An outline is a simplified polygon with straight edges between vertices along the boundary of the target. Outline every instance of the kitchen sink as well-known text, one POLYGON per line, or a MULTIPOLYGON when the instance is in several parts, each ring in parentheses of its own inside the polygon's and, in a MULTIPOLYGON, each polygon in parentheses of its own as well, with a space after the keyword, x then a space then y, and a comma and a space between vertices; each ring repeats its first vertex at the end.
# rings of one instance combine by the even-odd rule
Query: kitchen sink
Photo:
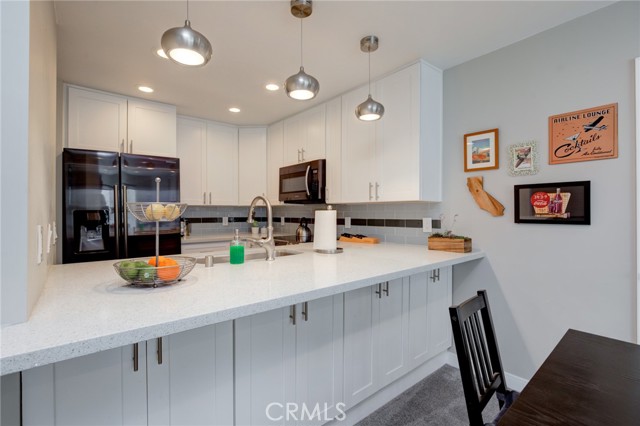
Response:
MULTIPOLYGON (((260 260, 265 261, 266 257, 266 252, 262 250, 258 252, 253 252, 245 253, 245 262, 247 261, 260 260)), ((276 249, 275 252, 275 258, 301 254, 304 252, 286 249, 276 249)), ((213 254, 214 264, 229 263, 230 261, 230 256, 227 254, 217 254, 213 254)), ((201 264, 205 263, 204 257, 196 259, 196 263, 201 264)))

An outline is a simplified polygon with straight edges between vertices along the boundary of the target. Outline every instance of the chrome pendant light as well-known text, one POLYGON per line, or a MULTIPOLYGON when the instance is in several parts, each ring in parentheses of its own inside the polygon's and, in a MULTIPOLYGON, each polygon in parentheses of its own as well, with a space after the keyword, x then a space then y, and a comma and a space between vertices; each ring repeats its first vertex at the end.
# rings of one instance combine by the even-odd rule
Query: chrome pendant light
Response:
POLYGON ((210 43, 204 35, 192 29, 189 17, 189 4, 187 0, 187 18, 183 27, 177 27, 169 29, 162 35, 161 42, 161 46, 168 58, 177 63, 190 66, 203 66, 207 64, 211 58, 212 54, 212 48, 210 43))
POLYGON ((290 4, 291 8, 291 14, 300 19, 301 32, 300 39, 301 61, 300 71, 286 79, 284 86, 287 94, 291 98, 298 100, 308 100, 313 98, 319 93, 319 83, 317 79, 310 75, 304 72, 304 68, 302 64, 303 55, 302 50, 303 41, 302 20, 312 14, 312 0, 291 0, 290 4))
POLYGON ((367 100, 357 106, 355 112, 357 118, 363 121, 372 121, 379 120, 384 114, 384 106, 380 103, 374 100, 371 95, 371 78, 370 53, 376 51, 378 47, 378 37, 371 35, 372 36, 367 36, 361 39, 360 43, 361 51, 368 53, 369 59, 369 92, 367 100))

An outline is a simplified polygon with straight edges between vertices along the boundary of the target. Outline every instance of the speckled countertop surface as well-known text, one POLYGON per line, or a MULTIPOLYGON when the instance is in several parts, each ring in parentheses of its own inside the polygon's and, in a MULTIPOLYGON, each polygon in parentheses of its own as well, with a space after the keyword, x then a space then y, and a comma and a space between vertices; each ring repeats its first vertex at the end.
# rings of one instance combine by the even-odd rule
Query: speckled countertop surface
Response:
POLYGON ((174 285, 157 288, 131 288, 113 270, 113 261, 107 261, 53 266, 39 300, 27 322, 1 328, 0 374, 4 375, 42 365, 204 326, 356 289, 399 277, 482 258, 485 254, 479 251, 463 254, 427 250, 426 246, 389 244, 376 245, 341 243, 344 253, 334 255, 314 253, 312 243, 285 247, 302 253, 297 255, 281 257, 272 262, 257 260, 238 265, 217 264, 210 269, 198 264, 184 280, 174 285))

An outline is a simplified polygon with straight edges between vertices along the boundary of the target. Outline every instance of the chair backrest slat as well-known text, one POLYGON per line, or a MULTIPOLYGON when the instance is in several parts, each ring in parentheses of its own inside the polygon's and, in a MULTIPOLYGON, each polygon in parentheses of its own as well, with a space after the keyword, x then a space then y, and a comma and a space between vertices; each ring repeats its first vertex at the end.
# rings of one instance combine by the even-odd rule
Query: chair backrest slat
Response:
POLYGON ((482 411, 495 392, 506 393, 505 382, 488 301, 486 295, 486 291, 482 290, 474 297, 457 306, 453 306, 449 308, 453 333, 468 413, 471 426, 483 425, 482 411))

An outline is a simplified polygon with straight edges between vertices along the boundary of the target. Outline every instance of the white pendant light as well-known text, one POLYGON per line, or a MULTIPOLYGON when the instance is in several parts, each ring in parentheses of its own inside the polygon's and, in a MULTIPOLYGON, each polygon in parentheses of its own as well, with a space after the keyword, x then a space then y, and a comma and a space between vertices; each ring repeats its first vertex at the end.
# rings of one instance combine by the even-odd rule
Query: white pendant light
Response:
POLYGON ((301 31, 300 41, 301 57, 301 64, 299 72, 287 78, 284 85, 287 95, 292 98, 298 100, 308 100, 314 98, 319 91, 319 81, 312 76, 304 72, 304 68, 302 64, 302 47, 303 41, 302 24, 302 20, 312 14, 312 0, 292 0, 290 1, 292 15, 300 19, 301 31))
POLYGON ((162 35, 161 44, 163 50, 169 59, 177 63, 190 66, 203 66, 207 64, 211 58, 212 54, 212 48, 210 43, 204 35, 192 29, 189 17, 189 4, 187 0, 187 18, 183 27, 177 27, 169 29, 162 35))
POLYGON ((378 46, 378 37, 371 35, 372 36, 367 36, 361 39, 360 44, 361 50, 368 53, 369 57, 369 92, 367 100, 357 106, 355 112, 357 118, 363 121, 372 121, 379 120, 384 114, 384 106, 380 103, 374 100, 371 95, 371 78, 370 53, 377 50, 378 46))

